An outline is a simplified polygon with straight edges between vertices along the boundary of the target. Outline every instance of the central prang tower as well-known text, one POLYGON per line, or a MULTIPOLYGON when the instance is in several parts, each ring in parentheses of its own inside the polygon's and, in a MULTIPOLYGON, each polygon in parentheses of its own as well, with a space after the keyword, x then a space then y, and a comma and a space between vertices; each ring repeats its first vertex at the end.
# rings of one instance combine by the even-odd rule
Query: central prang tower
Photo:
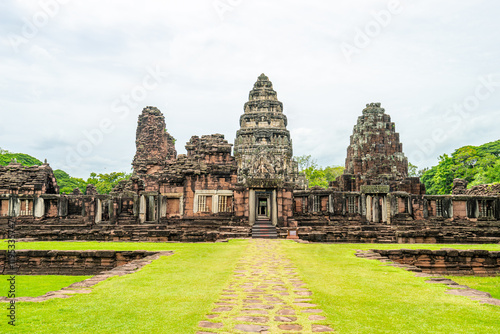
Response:
POLYGON ((278 101, 277 94, 267 76, 261 73, 249 95, 249 100, 244 107, 244 113, 240 118, 240 130, 237 131, 234 148, 234 153, 238 166, 238 184, 253 188, 272 188, 288 186, 294 186, 298 179, 298 165, 293 159, 292 143, 289 132, 286 128, 287 124, 287 118, 283 113, 283 103, 278 101))

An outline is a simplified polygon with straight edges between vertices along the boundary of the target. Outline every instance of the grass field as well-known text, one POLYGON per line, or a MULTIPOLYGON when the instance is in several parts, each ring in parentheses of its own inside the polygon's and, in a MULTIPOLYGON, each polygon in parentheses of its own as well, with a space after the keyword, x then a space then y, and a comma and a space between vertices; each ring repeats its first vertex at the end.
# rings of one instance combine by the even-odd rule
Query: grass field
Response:
MULTIPOLYGON (((68 286, 73 283, 82 281, 92 276, 69 276, 47 275, 17 275, 15 279, 16 285, 16 297, 35 297, 43 295, 50 291, 55 291, 68 286)), ((0 296, 8 297, 8 292, 10 284, 7 280, 11 275, 0 275, 0 296)))
POLYGON ((296 264, 303 275, 303 279, 314 294, 314 301, 320 305, 327 314, 330 324, 340 333, 496 333, 500 333, 500 307, 481 304, 466 298, 444 294, 446 286, 424 283, 425 279, 415 277, 413 273, 401 269, 383 265, 379 261, 355 258, 354 253, 356 249, 384 249, 413 248, 439 249, 443 247, 462 249, 477 249, 500 250, 500 245, 392 245, 312 244, 306 245, 284 242, 284 246, 288 255, 296 264))
MULTIPOLYGON (((240 258, 246 242, 236 240, 229 243, 201 244, 116 243, 87 243, 61 242, 17 244, 17 249, 75 249, 158 250, 174 250, 175 255, 163 257, 133 274, 109 279, 95 286, 92 293, 79 295, 66 299, 55 299, 40 303, 16 303, 17 308, 15 333, 186 333, 192 333, 197 324, 211 308, 232 274, 236 261, 240 258)), ((0 323, 0 333, 10 333, 13 328, 7 324, 6 318, 4 314, 0 323)))
MULTIPOLYGON (((133 274, 109 279, 95 286, 92 293, 79 295, 66 299, 52 300, 40 303, 17 303, 17 333, 194 333, 198 322, 208 313, 231 278, 236 263, 243 253, 248 240, 232 240, 227 243, 182 244, 176 243, 109 243, 87 242, 53 242, 17 243, 17 249, 51 249, 64 250, 97 249, 132 250, 175 250, 174 256, 163 257, 133 274)), ((329 322, 338 333, 500 333, 500 307, 484 305, 466 298, 444 294, 445 286, 425 283, 423 278, 416 278, 413 273, 383 265, 378 261, 356 258, 354 254, 356 249, 371 249, 419 248, 436 249, 447 247, 461 249, 477 249, 500 250, 500 245, 430 245, 300 244, 289 241, 281 241, 282 250, 296 265, 299 272, 313 294, 313 299, 325 312, 329 322)), ((5 319, 0 324, 0 333, 12 332, 5 319)), ((6 244, 0 241, 0 248, 6 248, 6 244)))

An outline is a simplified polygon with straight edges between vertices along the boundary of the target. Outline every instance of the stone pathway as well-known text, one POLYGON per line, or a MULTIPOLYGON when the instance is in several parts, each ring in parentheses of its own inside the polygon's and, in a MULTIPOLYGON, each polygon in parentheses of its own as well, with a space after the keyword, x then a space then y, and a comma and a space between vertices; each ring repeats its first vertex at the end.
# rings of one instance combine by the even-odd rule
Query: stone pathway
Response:
POLYGON ((200 322, 198 334, 231 333, 296 333, 333 332, 333 329, 324 323, 326 319, 321 309, 311 302, 311 292, 300 279, 292 262, 286 257, 281 249, 279 240, 252 239, 244 255, 237 265, 232 281, 224 291, 214 309, 206 316, 207 320, 200 322))

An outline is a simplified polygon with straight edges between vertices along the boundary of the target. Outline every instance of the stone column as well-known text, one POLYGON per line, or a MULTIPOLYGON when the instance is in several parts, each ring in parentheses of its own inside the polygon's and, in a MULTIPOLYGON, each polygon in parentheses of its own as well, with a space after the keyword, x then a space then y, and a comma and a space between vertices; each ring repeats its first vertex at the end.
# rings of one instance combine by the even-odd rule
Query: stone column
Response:
POLYGON ((368 221, 372 221, 372 197, 369 195, 367 195, 366 198, 366 207, 365 205, 366 213, 366 218, 368 221))
POLYGON ((274 226, 276 226, 278 222, 278 216, 277 197, 277 193, 275 188, 272 193, 272 202, 271 206, 272 214, 272 222, 274 226))
POLYGON ((148 196, 148 214, 146 218, 147 219, 149 215, 149 220, 147 221, 155 221, 156 219, 156 205, 155 196, 151 195, 152 196, 148 196))
POLYGON ((360 197, 360 213, 361 215, 366 217, 367 215, 367 196, 363 194, 360 197))
POLYGON ((60 196, 58 199, 58 216, 62 217, 66 217, 68 214, 68 200, 66 197, 60 196))
POLYGON ((98 223, 102 221, 102 203, 100 199, 96 198, 95 200, 96 205, 95 216, 95 223, 98 223))
POLYGON ((332 215, 334 212, 334 210, 333 197, 331 193, 329 196, 329 211, 332 215))
POLYGON ((20 201, 18 197, 16 196, 10 196, 9 201, 9 211, 8 209, 9 214, 8 215, 12 217, 16 217, 19 216, 20 212, 20 201))
POLYGON ((144 195, 141 195, 139 201, 139 223, 144 223, 146 220, 146 209, 147 211, 146 203, 146 199, 144 195))
POLYGON ((249 224, 252 225, 255 223, 255 218, 256 220, 255 214, 256 209, 255 205, 256 205, 255 195, 255 191, 254 189, 250 189, 249 192, 249 224))
POLYGON ((181 196, 179 199, 179 208, 180 216, 182 217, 184 214, 184 196, 181 196))
POLYGON ((380 209, 379 198, 378 196, 374 196, 373 203, 373 222, 380 222, 380 209))
POLYGON ((382 222, 386 223, 387 221, 387 196, 382 196, 382 209, 381 207, 382 215, 382 222))
POLYGON ((40 197, 36 197, 34 200, 34 217, 36 218, 40 218, 44 216, 44 202, 43 198, 40 197))

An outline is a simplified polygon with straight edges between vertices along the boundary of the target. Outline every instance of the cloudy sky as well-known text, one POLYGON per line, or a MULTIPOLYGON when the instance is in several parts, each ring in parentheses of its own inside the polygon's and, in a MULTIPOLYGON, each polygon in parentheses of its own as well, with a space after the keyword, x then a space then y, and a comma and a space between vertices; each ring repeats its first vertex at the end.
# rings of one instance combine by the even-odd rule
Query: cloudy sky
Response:
POLYGON ((463 145, 477 145, 499 139, 498 121, 500 114, 500 2, 484 0, 359 0, 355 1, 237 0, 144 1, 121 0, 8 0, 0 2, 0 114, 0 147, 15 152, 28 153, 40 159, 47 159, 54 169, 63 169, 73 176, 86 178, 90 172, 129 171, 134 152, 137 117, 145 106, 156 106, 164 113, 168 130, 177 140, 177 152, 185 153, 184 145, 192 135, 223 133, 232 144, 250 90, 261 72, 269 76, 288 117, 296 155, 310 154, 322 165, 343 165, 353 126, 367 103, 380 102, 395 123, 406 155, 421 168, 436 165, 439 156, 463 145))

